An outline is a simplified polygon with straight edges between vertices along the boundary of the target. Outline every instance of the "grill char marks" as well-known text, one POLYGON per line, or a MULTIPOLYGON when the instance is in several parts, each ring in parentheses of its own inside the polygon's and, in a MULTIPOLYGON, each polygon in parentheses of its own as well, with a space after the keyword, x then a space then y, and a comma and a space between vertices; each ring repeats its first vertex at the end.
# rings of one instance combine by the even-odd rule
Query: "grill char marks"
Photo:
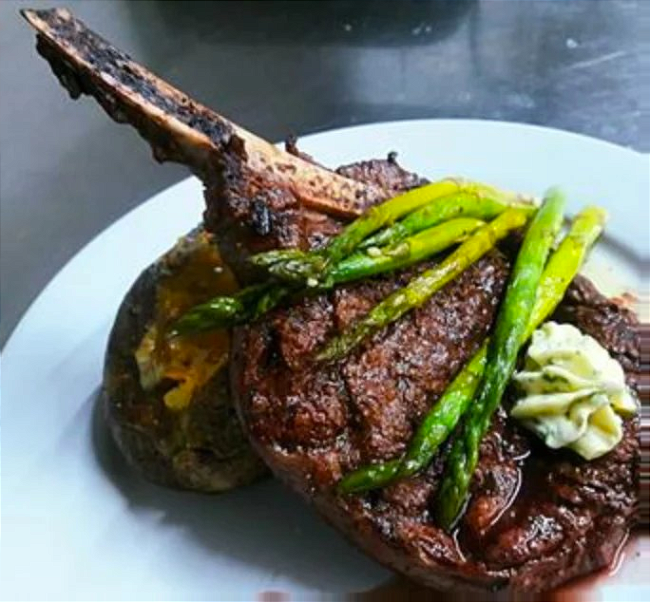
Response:
MULTIPOLYGON (((468 508, 456 537, 445 534, 431 521, 430 510, 442 469, 441 453, 423 473, 370 495, 339 497, 332 486, 343 473, 369 461, 392 457, 404 450, 421 417, 481 342, 492 324, 508 273, 509 258, 495 251, 473 266, 423 306, 381 332, 341 363, 325 366, 310 365, 310 353, 409 277, 405 272, 352 285, 275 312, 236 333, 231 364, 232 393, 252 443, 276 474, 316 505, 321 514, 377 560, 425 584, 441 588, 487 590, 502 588, 531 592, 544 590, 609 563, 633 522, 637 499, 638 459, 637 421, 626 422, 624 441, 611 453, 589 464, 568 452, 550 452, 499 412, 485 438, 468 508)), ((243 281, 254 276, 246 270, 247 254, 275 247, 318 248, 342 228, 343 221, 395 193, 418 184, 421 179, 400 169, 392 158, 347 166, 334 173, 315 164, 290 145, 291 153, 282 152, 164 83, 87 28, 64 9, 23 12, 39 34, 38 49, 73 96, 92 94, 116 121, 132 123, 153 148, 157 159, 186 163, 206 184, 206 226, 219 235, 224 257, 243 281)), ((633 315, 605 299, 581 278, 572 286, 557 315, 598 339, 623 365, 633 386, 641 372, 638 327, 633 315)))
MULTIPOLYGON (((196 132, 196 140, 202 135, 217 146, 227 145, 233 133, 231 124, 215 115, 212 111, 192 100, 180 92, 163 83, 132 60, 128 54, 115 48, 108 42, 87 28, 67 11, 62 9, 58 10, 25 11, 25 15, 32 24, 38 23, 43 30, 37 41, 37 48, 40 54, 49 61, 62 84, 74 99, 86 94, 95 96, 115 121, 132 123, 135 113, 126 105, 121 105, 121 99, 112 96, 112 91, 98 83, 99 78, 113 86, 115 90, 131 94, 134 99, 139 96, 141 105, 148 107, 150 117, 160 114, 176 119, 179 123, 196 132), (74 53, 75 63, 68 62, 56 44, 63 45, 74 53), (78 65, 87 65, 87 69, 81 71, 78 65)), ((160 161, 165 158, 165 147, 159 148, 161 140, 154 138, 157 152, 161 153, 160 161)), ((169 148, 169 160, 181 160, 181 156, 174 156, 173 149, 169 148)), ((153 127, 152 123, 142 122, 143 126, 153 127)))
MULTIPOLYGON (((508 274, 508 257, 493 251, 422 307, 386 329, 339 364, 323 366, 310 365, 310 355, 335 333, 339 332, 410 277, 410 272, 344 286, 331 293, 276 312, 256 324, 237 330, 231 371, 232 389, 251 441, 274 472, 312 502, 324 516, 377 561, 435 588, 540 592, 610 563, 632 524, 637 501, 638 427, 636 420, 626 422, 624 441, 612 452, 594 462, 585 462, 570 452, 551 452, 499 411, 483 444, 467 511, 454 538, 437 528, 430 514, 444 463, 442 452, 425 472, 366 496, 338 496, 333 486, 344 473, 366 463, 398 456, 404 450, 422 416, 485 337, 494 319, 508 274)), ((599 340, 625 368, 630 385, 635 386, 640 368, 638 325, 634 314, 603 298, 589 282, 579 276, 569 290, 554 319, 569 322, 599 340)), ((410 173, 387 185, 386 171, 394 169, 387 163, 364 162, 340 169, 348 175, 381 181, 393 190, 419 181, 410 173)))
POLYGON ((396 152, 390 152, 386 160, 367 160, 339 167, 335 172, 346 177, 378 186, 392 196, 409 189, 427 184, 427 180, 403 169, 397 162, 397 156, 396 152))
MULTIPOLYGON (((331 434, 328 445, 343 433, 337 418, 346 411, 354 422, 345 432, 346 436, 362 443, 364 461, 387 459, 402 451, 405 439, 428 406, 428 396, 439 395, 453 375, 487 335, 507 274, 506 261, 495 253, 475 265, 429 304, 376 337, 371 343, 340 366, 313 366, 310 359, 316 349, 379 300, 407 282, 407 275, 342 287, 329 295, 313 298, 300 305, 279 311, 258 325, 245 330, 242 346, 250 349, 250 359, 245 362, 246 374, 242 376, 254 389, 249 399, 247 422, 255 437, 269 444, 286 442, 289 447, 307 444, 302 432, 294 442, 294 430, 303 418, 303 412, 312 416, 311 428, 331 434), (322 395, 332 399, 326 403, 317 402, 315 391, 326 391, 322 395), (268 421, 267 410, 275 414, 277 421, 268 421), (335 412, 325 409, 337 406, 342 410, 335 412), (285 405, 288 398, 294 399, 289 406, 285 405), (266 431, 273 424, 273 434, 266 431), (287 378, 288 367, 292 378, 287 378)), ((326 441, 322 436, 312 437, 314 446, 321 447, 326 441)), ((348 471, 353 462, 346 458, 341 468, 348 471)))
POLYGON ((301 236, 302 222, 312 220, 312 213, 346 219, 356 216, 366 207, 388 194, 379 185, 363 183, 344 177, 294 155, 280 150, 197 102, 151 73, 86 26, 65 9, 27 10, 21 12, 38 33, 37 48, 74 99, 84 93, 93 96, 114 120, 133 125, 151 145, 157 160, 182 162, 202 179, 206 187, 205 227, 214 232, 226 231, 236 224, 236 235, 240 259, 249 251, 243 246, 250 241, 259 250, 276 246, 303 246, 309 243, 309 237, 301 236))

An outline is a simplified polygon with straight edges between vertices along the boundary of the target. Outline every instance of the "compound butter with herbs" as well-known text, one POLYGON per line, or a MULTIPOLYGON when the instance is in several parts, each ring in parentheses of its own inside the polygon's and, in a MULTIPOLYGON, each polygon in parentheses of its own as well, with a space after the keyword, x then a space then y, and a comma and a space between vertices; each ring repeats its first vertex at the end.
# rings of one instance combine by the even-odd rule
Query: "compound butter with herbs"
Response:
POLYGON ((638 404, 626 385, 623 369, 596 340, 571 325, 546 322, 534 334, 526 354, 524 370, 515 373, 514 379, 523 395, 512 408, 511 416, 535 433, 552 449, 567 447, 588 460, 598 458, 613 449, 623 437, 622 417, 633 416, 638 410, 638 404))

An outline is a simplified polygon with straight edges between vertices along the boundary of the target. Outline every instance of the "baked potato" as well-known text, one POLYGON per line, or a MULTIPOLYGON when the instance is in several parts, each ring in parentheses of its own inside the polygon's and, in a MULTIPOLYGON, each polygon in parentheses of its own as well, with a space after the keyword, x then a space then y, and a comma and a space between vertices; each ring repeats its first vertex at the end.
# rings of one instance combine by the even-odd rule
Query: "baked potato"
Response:
POLYGON ((142 272, 122 302, 110 335, 106 353, 102 393, 104 412, 114 439, 127 461, 147 479, 163 485, 206 492, 220 492, 248 483, 264 475, 267 469, 250 447, 241 428, 230 397, 227 371, 230 336, 226 330, 173 339, 168 336, 169 327, 186 309, 219 294, 230 294, 238 288, 233 275, 221 261, 213 238, 200 227, 181 238, 171 250, 142 272))

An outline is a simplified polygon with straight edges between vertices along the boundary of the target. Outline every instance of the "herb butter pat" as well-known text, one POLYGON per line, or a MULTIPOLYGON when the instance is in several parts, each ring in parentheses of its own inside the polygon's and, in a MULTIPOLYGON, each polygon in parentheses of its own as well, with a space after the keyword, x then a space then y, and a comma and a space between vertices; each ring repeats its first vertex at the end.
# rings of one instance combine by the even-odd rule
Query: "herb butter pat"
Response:
POLYGON ((525 360, 525 369, 515 374, 514 379, 524 396, 512 407, 511 415, 539 436, 552 448, 568 447, 588 460, 602 456, 618 444, 623 436, 622 418, 634 415, 638 410, 638 403, 626 386, 623 368, 595 339, 582 333, 572 325, 547 322, 534 332, 525 360))

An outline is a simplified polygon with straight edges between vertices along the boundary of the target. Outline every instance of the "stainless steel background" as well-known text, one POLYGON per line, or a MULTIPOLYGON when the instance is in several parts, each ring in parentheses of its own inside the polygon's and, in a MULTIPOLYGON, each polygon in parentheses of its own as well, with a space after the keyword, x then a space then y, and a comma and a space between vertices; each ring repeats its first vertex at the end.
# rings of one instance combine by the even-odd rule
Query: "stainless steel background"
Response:
MULTIPOLYGON (((537 123, 587 134, 645 151, 650 150, 650 2, 644 0, 519 1, 383 2, 133 2, 109 1, 64 2, 83 20, 161 76, 250 129, 271 139, 375 121, 411 118, 473 117, 537 123)), ((51 6, 59 3, 2 1, 0 7, 0 345, 4 343, 32 299, 73 254, 122 214, 186 175, 183 167, 153 163, 148 148, 130 128, 114 125, 91 99, 71 102, 34 49, 34 36, 17 12, 21 6, 51 6)))

